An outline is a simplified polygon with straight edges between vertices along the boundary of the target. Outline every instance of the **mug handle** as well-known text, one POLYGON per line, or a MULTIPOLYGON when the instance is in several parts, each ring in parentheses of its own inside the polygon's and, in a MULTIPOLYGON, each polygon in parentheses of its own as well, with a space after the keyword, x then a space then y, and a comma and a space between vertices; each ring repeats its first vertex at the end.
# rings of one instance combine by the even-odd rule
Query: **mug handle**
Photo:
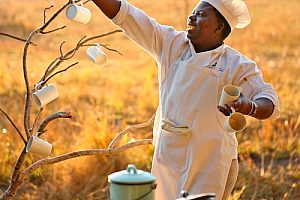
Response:
MULTIPOLYGON (((76 0, 72 0, 72 4, 76 4, 76 1, 75 3, 76 0)), ((81 0, 79 2, 81 7, 82 5, 83 7, 83 4, 81 0)))
POLYGON ((238 87, 236 86, 240 93, 242 93, 242 89, 244 89, 242 87, 238 87))
POLYGON ((94 43, 94 45, 98 47, 100 50, 101 52, 102 50, 102 48, 100 44, 98 43, 94 43))
MULTIPOLYGON (((43 131, 40 136, 43 135, 44 135, 44 139, 47 143, 46 135, 43 131)), ((37 135, 41 132, 37 132, 35 136, 39 138, 39 135, 37 135)))
POLYGON ((232 112, 231 114, 235 113, 236 112, 234 108, 232 107, 230 107, 230 108, 232 112))
POLYGON ((36 92, 37 91, 39 90, 41 86, 45 81, 40 81, 42 82, 38 82, 35 86, 34 88, 36 92))

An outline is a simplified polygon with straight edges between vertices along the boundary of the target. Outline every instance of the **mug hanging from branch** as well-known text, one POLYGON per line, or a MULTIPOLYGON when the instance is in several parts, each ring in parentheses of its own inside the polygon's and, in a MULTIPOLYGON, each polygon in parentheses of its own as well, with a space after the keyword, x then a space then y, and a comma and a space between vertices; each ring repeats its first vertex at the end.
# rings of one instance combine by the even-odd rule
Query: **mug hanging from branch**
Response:
POLYGON ((103 52, 101 47, 100 44, 96 43, 94 45, 96 46, 89 47, 87 50, 87 55, 90 60, 94 63, 98 65, 104 65, 106 63, 107 59, 107 57, 105 53, 103 52))
POLYGON ((52 148, 52 144, 51 144, 46 141, 46 137, 45 135, 45 140, 43 140, 38 137, 38 133, 35 135, 31 136, 31 137, 28 142, 26 147, 26 151, 28 154, 28 152, 36 154, 44 155, 45 156, 49 156, 51 152, 52 148))
POLYGON ((40 107, 42 107, 59 97, 59 94, 57 88, 52 84, 47 85, 44 87, 40 89, 39 89, 42 82, 40 83, 38 83, 35 88, 35 92, 32 95, 34 102, 40 107))
POLYGON ((91 13, 89 9, 83 6, 82 0, 81 2, 80 0, 80 5, 76 5, 75 0, 73 0, 71 6, 70 4, 66 10, 66 15, 69 20, 75 21, 81 23, 86 24, 90 21, 91 17, 91 13))

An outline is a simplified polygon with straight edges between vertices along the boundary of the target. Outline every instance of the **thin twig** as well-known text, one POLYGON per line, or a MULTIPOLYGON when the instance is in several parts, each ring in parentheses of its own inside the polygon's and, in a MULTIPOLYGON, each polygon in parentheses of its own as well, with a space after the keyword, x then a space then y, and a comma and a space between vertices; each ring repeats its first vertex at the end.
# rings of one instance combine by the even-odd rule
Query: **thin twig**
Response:
POLYGON ((153 123, 155 118, 155 114, 153 114, 153 115, 149 120, 149 121, 145 123, 139 124, 134 125, 127 128, 118 134, 111 142, 108 147, 108 149, 113 149, 114 145, 120 140, 123 135, 131 131, 135 131, 135 130, 151 126, 153 123))
POLYGON ((119 53, 118 54, 123 56, 124 55, 117 50, 110 48, 105 45, 100 45, 102 46, 106 49, 112 51, 119 53))
POLYGON ((44 9, 44 25, 46 22, 46 10, 48 10, 54 7, 52 4, 51 6, 44 9))
POLYGON ((66 28, 66 25, 63 26, 49 31, 42 31, 39 33, 43 34, 46 34, 54 32, 62 29, 66 28))
POLYGON ((37 132, 39 132, 41 133, 37 135, 39 136, 42 133, 48 124, 52 121, 59 118, 72 118, 72 116, 71 112, 57 112, 55 113, 50 115, 45 118, 39 126, 37 130, 37 132))
POLYGON ((122 30, 118 29, 119 30, 115 30, 110 32, 95 36, 94 36, 86 39, 81 43, 84 44, 92 40, 107 36, 115 33, 124 32, 122 30))
MULTIPOLYGON (((15 39, 20 41, 25 42, 28 40, 21 38, 20 38, 16 36, 6 33, 0 32, 0 36, 1 35, 15 39)), ((36 46, 38 45, 32 42, 28 43, 34 46, 36 46)))
POLYGON ((83 36, 77 43, 75 47, 68 52, 62 57, 59 59, 63 60, 67 60, 72 58, 75 54, 78 49, 82 46, 82 42, 86 36, 83 36))
POLYGON ((77 46, 73 49, 68 52, 69 54, 68 55, 66 54, 62 57, 59 59, 62 61, 68 60, 75 56, 76 51, 78 50, 80 46, 79 45, 77 46))
POLYGON ((44 81, 45 80, 47 75, 48 75, 48 72, 52 66, 60 60, 60 57, 58 57, 54 59, 50 64, 45 71, 45 72, 43 76, 39 82, 44 81))
POLYGON ((147 145, 152 144, 152 139, 143 139, 133 142, 131 142, 121 146, 114 149, 96 149, 82 150, 68 153, 52 158, 46 158, 38 161, 27 168, 23 171, 22 176, 23 177, 27 176, 28 175, 36 169, 42 166, 56 163, 60 162, 74 158, 83 156, 96 155, 103 155, 116 154, 131 148, 136 147, 134 146, 147 145))
POLYGON ((78 64, 80 62, 76 62, 74 63, 62 70, 58 71, 50 76, 50 77, 47 78, 43 84, 47 83, 48 81, 56 75, 58 74, 66 71, 70 68, 78 64))
POLYGON ((60 45, 60 53, 61 57, 63 57, 63 53, 62 48, 63 44, 67 41, 63 41, 60 45))
POLYGON ((26 141, 21 132, 17 127, 13 120, 11 119, 5 111, 0 108, 0 113, 1 111, 4 115, 9 121, 13 126, 23 141, 26 146, 26 141))
POLYGON ((71 0, 69 1, 65 4, 58 10, 52 15, 52 17, 39 28, 40 31, 44 31, 55 18, 69 5, 73 3, 72 2, 71 0))
POLYGON ((48 75, 49 76, 64 60, 66 60, 72 58, 74 56, 77 49, 75 49, 80 47, 79 46, 81 42, 85 37, 86 39, 86 36, 85 36, 81 38, 78 42, 75 48, 71 49, 71 50, 64 55, 62 55, 59 57, 58 57, 53 61, 52 62, 48 67, 45 72, 43 77, 42 77, 40 81, 44 81, 48 75))
MULTIPOLYGON (((109 48, 108 46, 103 44, 98 44, 108 50, 115 52, 119 53, 118 54, 123 56, 124 55, 117 50, 109 48)), ((85 44, 80 46, 88 46, 86 47, 93 46, 97 46, 94 44, 85 44)))
POLYGON ((82 37, 77 44, 77 45, 80 44, 81 44, 81 43, 87 36, 86 35, 82 37))
POLYGON ((85 4, 91 1, 92 0, 87 0, 82 3, 85 4))
POLYGON ((33 124, 31 129, 31 133, 34 132, 34 129, 37 122, 42 111, 43 111, 44 107, 40 107, 38 112, 36 116, 33 124))

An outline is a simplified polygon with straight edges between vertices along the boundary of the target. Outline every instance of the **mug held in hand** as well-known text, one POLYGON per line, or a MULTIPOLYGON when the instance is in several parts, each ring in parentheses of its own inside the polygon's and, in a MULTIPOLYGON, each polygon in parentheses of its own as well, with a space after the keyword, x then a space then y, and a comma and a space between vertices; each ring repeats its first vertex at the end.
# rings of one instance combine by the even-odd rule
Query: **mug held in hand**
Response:
MULTIPOLYGON (((247 124, 246 118, 245 117, 242 113, 236 112, 234 111, 236 110, 232 109, 232 114, 226 118, 224 125, 224 128, 229 132, 238 132, 244 130, 247 124)), ((238 99, 242 91, 242 88, 232 85, 225 85, 223 88, 220 99, 219 103, 219 107, 220 106, 224 107, 225 105, 233 102, 238 99)))
POLYGON ((224 107, 225 104, 231 103, 238 99, 242 91, 242 88, 232 85, 225 85, 223 88, 220 99, 219 104, 220 106, 224 107))
POLYGON ((86 24, 90 21, 91 17, 91 14, 90 10, 84 7, 81 1, 80 2, 80 6, 75 4, 75 1, 73 0, 73 3, 71 5, 70 4, 66 10, 66 15, 68 19, 81 23, 86 24))
POLYGON ((229 116, 227 116, 225 121, 224 124, 224 128, 229 132, 238 132, 243 131, 246 127, 247 123, 246 119, 244 115, 238 112, 234 112, 229 116))
POLYGON ((37 90, 36 88, 36 90, 32 95, 34 102, 40 107, 42 107, 47 104, 54 100, 59 96, 57 88, 53 85, 51 84, 47 85, 47 86, 37 90))
POLYGON ((107 58, 106 54, 102 51, 101 46, 97 43, 95 43, 95 46, 89 47, 87 50, 87 55, 88 57, 92 62, 96 64, 101 65, 105 64, 107 60, 107 58))

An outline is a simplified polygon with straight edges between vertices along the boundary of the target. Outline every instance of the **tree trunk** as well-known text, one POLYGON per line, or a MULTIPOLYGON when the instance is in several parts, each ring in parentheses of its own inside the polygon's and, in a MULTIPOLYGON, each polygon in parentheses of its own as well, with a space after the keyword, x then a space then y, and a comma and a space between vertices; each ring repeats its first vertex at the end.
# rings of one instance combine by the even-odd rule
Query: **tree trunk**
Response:
POLYGON ((23 181, 23 179, 18 177, 16 181, 11 183, 4 193, 0 196, 0 200, 11 200, 16 194, 23 181))

